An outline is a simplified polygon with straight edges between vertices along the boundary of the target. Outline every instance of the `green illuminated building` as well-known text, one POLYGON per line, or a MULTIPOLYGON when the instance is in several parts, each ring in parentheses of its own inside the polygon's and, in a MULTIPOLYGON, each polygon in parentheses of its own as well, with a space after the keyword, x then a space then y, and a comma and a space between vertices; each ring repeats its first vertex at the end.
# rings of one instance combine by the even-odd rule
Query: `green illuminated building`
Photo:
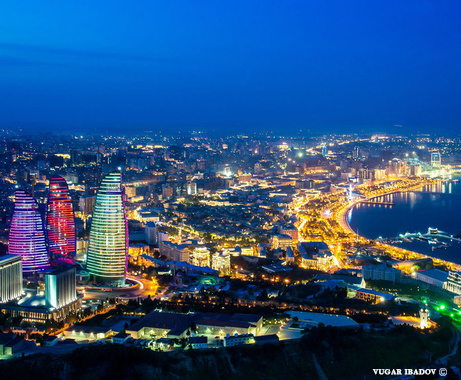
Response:
POLYGON ((87 269, 90 274, 97 284, 121 287, 125 285, 128 251, 128 238, 125 203, 124 203, 121 176, 121 172, 110 172, 102 181, 96 197, 95 206, 90 231, 90 236, 87 260, 87 269))

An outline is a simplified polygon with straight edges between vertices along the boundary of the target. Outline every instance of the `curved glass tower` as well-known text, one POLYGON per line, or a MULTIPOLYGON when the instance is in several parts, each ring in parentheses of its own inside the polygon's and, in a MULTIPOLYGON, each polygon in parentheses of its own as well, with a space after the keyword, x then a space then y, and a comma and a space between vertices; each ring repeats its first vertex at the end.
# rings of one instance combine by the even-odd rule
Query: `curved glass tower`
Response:
POLYGON ((48 199, 46 210, 46 226, 48 246, 50 257, 53 259, 63 256, 73 258, 76 253, 76 245, 75 224, 74 213, 67 183, 62 177, 52 177, 50 181, 48 199))
POLYGON ((50 266, 46 244, 45 231, 42 217, 38 209, 38 205, 35 199, 29 194, 22 190, 15 191, 15 203, 9 238, 8 254, 21 255, 23 273, 32 273, 46 269, 50 266))
POLYGON ((113 286, 124 286, 127 266, 128 248, 128 236, 125 206, 123 196, 121 173, 116 171, 110 173, 103 178, 95 202, 95 209, 93 215, 90 231, 90 238, 87 259, 87 270, 97 283, 113 286))

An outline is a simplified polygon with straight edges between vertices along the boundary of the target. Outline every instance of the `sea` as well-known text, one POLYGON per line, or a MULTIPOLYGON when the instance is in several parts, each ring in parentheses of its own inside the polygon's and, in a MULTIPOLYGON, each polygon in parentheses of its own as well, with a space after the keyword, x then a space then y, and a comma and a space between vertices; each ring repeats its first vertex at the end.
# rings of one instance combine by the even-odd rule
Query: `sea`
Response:
POLYGON ((434 242, 422 241, 416 239, 411 242, 391 243, 393 245, 413 251, 459 264, 461 264, 461 242, 451 238, 461 234, 461 175, 452 176, 453 181, 445 181, 436 185, 428 186, 419 191, 401 192, 375 198, 375 201, 393 203, 393 205, 381 205, 360 203, 350 210, 347 216, 350 226, 357 234, 370 239, 375 239, 379 238, 392 239, 398 238, 407 233, 427 235, 429 227, 439 231, 437 235, 428 235, 434 242), (438 240, 435 244, 434 239, 438 240))

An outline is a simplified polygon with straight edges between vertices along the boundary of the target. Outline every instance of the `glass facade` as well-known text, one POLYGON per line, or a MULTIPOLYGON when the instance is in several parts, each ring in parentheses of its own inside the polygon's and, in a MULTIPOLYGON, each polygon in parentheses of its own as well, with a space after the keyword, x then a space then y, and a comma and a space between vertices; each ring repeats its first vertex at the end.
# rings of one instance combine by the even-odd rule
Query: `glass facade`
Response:
POLYGON ((46 227, 49 253, 51 258, 55 259, 63 256, 73 258, 76 253, 76 245, 75 224, 74 213, 67 183, 62 177, 52 177, 50 181, 48 199, 46 211, 46 227))
POLYGON ((23 273, 32 273, 46 269, 50 266, 47 249, 44 226, 42 217, 39 211, 37 202, 31 195, 22 190, 15 191, 15 203, 9 238, 8 254, 21 255, 23 273))
POLYGON ((87 269, 98 284, 104 284, 112 286, 124 286, 127 268, 128 248, 128 236, 125 205, 124 203, 121 176, 121 172, 110 172, 102 181, 96 197, 95 206, 90 231, 90 238, 87 259, 87 269))

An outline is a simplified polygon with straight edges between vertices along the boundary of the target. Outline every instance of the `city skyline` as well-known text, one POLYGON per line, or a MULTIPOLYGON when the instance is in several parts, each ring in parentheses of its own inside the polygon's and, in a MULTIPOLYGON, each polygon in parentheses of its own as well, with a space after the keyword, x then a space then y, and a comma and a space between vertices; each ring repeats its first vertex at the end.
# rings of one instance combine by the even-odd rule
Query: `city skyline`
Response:
POLYGON ((461 30, 459 1, 405 0, 352 1, 258 0, 224 2, 88 0, 47 4, 26 0, 4 4, 0 13, 0 305, 0 375, 8 379, 44 378, 130 380, 157 378, 167 380, 287 379, 461 378, 461 30))

